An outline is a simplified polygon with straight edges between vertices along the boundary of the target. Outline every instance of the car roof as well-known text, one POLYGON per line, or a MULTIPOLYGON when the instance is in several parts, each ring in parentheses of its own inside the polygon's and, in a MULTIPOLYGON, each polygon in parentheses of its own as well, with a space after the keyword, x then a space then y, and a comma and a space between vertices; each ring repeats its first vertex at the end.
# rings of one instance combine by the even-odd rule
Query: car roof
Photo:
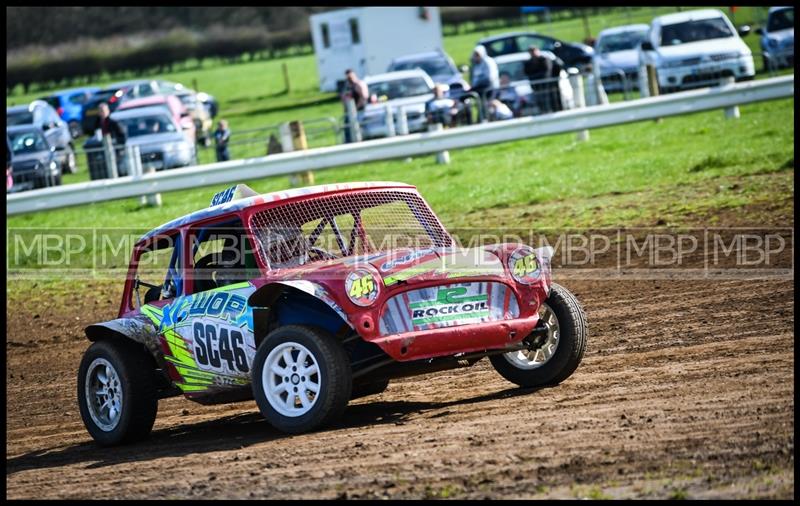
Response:
POLYGON ((416 189, 415 186, 399 182, 354 182, 350 183, 331 184, 291 189, 252 196, 205 208, 167 222, 145 234, 140 238, 139 243, 152 237, 198 221, 233 213, 252 206, 284 201, 295 199, 300 200, 309 199, 324 195, 333 194, 356 190, 381 189, 416 189))
POLYGON ((92 86, 87 87, 78 87, 60 90, 55 91, 45 95, 49 97, 71 94, 82 91, 87 92, 95 92, 100 90, 100 87, 92 86))
POLYGON ((33 108, 38 107, 53 107, 45 101, 40 99, 36 99, 27 104, 12 106, 7 108, 7 113, 11 112, 13 113, 23 111, 32 111, 33 108))
POLYGON ((605 29, 600 31, 597 38, 599 39, 600 37, 613 34, 634 31, 640 31, 649 30, 650 26, 647 24, 642 23, 636 24, 624 25, 605 29))
POLYGON ((433 59, 447 58, 449 56, 441 50, 424 52, 423 52, 400 56, 392 60, 393 63, 399 63, 403 62, 420 60, 433 59))
MULTIPOLYGON (((154 96, 132 99, 125 100, 118 106, 117 111, 127 110, 134 108, 142 108, 147 106, 164 105, 169 105, 169 100, 168 96, 160 95, 152 95, 154 96)), ((178 100, 176 96, 174 100, 178 100)))
MULTIPOLYGON (((518 52, 514 53, 510 53, 505 55, 494 57, 496 64, 500 64, 512 62, 517 61, 521 61, 530 59, 530 54, 527 52, 518 52)), ((541 53, 548 53, 550 52, 542 50, 541 53)))
POLYGON ((768 14, 772 14, 774 12, 781 10, 789 9, 793 9, 795 7, 791 6, 774 6, 769 8, 768 14))
POLYGON ((125 119, 135 117, 139 117, 158 114, 165 114, 165 110, 161 105, 154 106, 140 107, 123 110, 118 110, 112 113, 111 115, 113 119, 125 119))
POLYGON ((723 12, 717 9, 700 9, 698 10, 694 10, 663 15, 653 19, 653 24, 667 25, 672 24, 681 23, 694 20, 711 19, 721 17, 725 17, 723 12))
POLYGON ((407 70, 389 72, 367 76, 363 80, 368 83, 373 82, 395 80, 413 77, 422 77, 427 80, 431 80, 426 72, 420 69, 416 68, 407 70))
POLYGON ((478 44, 483 44, 488 43, 507 38, 525 35, 532 36, 541 37, 550 39, 554 39, 553 37, 530 31, 516 31, 514 32, 508 32, 483 38, 478 41, 478 44))

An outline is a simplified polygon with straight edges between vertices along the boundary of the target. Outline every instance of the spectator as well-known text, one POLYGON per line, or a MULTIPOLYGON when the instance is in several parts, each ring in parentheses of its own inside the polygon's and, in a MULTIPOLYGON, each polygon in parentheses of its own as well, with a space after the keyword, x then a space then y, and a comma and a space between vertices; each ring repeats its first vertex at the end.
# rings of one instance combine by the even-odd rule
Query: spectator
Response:
POLYGON ((114 120, 110 118, 110 110, 108 104, 103 102, 98 105, 98 119, 94 130, 100 129, 103 137, 110 135, 114 143, 120 145, 124 145, 126 141, 126 132, 124 127, 114 120))
MULTIPOLYGON (((358 78, 357 74, 351 69, 347 69, 345 73, 346 79, 341 98, 343 104, 345 108, 345 124, 349 126, 347 107, 347 101, 351 99, 355 102, 356 111, 360 111, 364 109, 369 97, 367 84, 358 78)), ((345 128, 345 142, 348 143, 352 141, 350 132, 350 128, 345 128)))
POLYGON ((562 69, 562 66, 559 60, 553 56, 547 55, 541 52, 537 46, 529 46, 530 59, 525 62, 524 69, 526 76, 531 82, 531 86, 535 101, 541 113, 547 113, 562 110, 558 83, 558 78, 562 69))
POLYGON ((519 116, 524 102, 524 99, 517 92, 516 87, 511 84, 510 74, 504 71, 500 75, 500 86, 493 94, 492 98, 497 100, 503 103, 510 108, 514 116, 519 116))
POLYGON ((443 87, 437 84, 434 88, 434 97, 426 103, 425 108, 427 119, 429 123, 440 123, 446 127, 452 126, 454 121, 464 105, 450 98, 445 97, 443 87))
POLYGON ((491 99, 489 102, 488 113, 489 111, 489 117, 491 121, 497 121, 511 119, 514 117, 514 114, 510 108, 504 103, 497 99, 491 99))
POLYGON ((216 149, 216 156, 218 162, 226 161, 230 160, 230 156, 228 148, 228 145, 231 133, 228 127, 227 121, 221 118, 218 122, 217 128, 214 133, 216 149))
POLYGON ((484 102, 488 99, 491 92, 499 87, 499 78, 497 65, 493 59, 487 55, 485 47, 479 45, 474 48, 471 60, 473 65, 470 69, 470 83, 472 90, 478 93, 484 102))

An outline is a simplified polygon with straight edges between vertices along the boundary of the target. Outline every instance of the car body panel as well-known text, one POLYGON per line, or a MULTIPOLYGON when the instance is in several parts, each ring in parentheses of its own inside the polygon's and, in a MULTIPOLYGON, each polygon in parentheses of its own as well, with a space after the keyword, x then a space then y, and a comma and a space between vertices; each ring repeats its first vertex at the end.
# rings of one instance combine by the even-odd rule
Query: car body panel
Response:
MULTIPOLYGON (((186 397, 202 403, 225 402, 248 389, 256 347, 267 331, 260 326, 273 319, 276 325, 299 324, 322 326, 334 335, 350 334, 371 345, 390 361, 405 362, 513 347, 530 333, 538 321, 538 307, 547 297, 551 281, 548 255, 520 244, 505 244, 459 249, 413 186, 389 181, 316 186, 260 195, 243 196, 176 219, 143 235, 135 246, 117 319, 87 327, 86 334, 92 341, 106 332, 124 335, 147 346, 164 366, 164 374, 186 397), (270 268, 261 240, 255 242, 260 274, 251 279, 198 292, 138 305, 133 303, 137 256, 161 237, 179 237, 181 242, 188 240, 188 231, 240 219, 254 237, 268 230, 256 217, 311 206, 350 201, 360 202, 358 209, 372 209, 383 195, 387 202, 413 202, 414 216, 426 216, 424 222, 443 243, 425 248, 393 248, 281 268, 270 268), (354 274, 367 273, 373 283, 370 302, 365 305, 350 288, 354 274), (523 258, 527 270, 517 270, 523 258)), ((191 283, 184 274, 181 282, 191 283)))
POLYGON ((783 11, 792 11, 792 19, 794 7, 771 7, 768 13, 768 23, 763 27, 760 39, 760 47, 766 59, 776 68, 780 68, 786 66, 793 66, 794 46, 794 26, 770 31, 770 27, 774 22, 775 17, 782 15, 783 11))
POLYGON ((593 72, 602 79, 604 88, 608 91, 621 91, 627 85, 629 89, 638 89, 639 53, 640 42, 645 39, 650 28, 648 24, 633 24, 615 27, 603 30, 598 34, 592 66, 593 72), (631 42, 638 40, 631 48, 608 51, 601 51, 601 48, 606 40, 611 37, 618 37, 622 34, 627 34, 631 42))
POLYGON ((527 51, 528 47, 532 43, 544 51, 550 51, 563 61, 566 67, 581 68, 590 63, 594 54, 594 49, 586 44, 564 41, 548 36, 534 32, 510 32, 479 39, 478 44, 485 47, 489 56, 494 58, 502 55, 523 52, 527 51))

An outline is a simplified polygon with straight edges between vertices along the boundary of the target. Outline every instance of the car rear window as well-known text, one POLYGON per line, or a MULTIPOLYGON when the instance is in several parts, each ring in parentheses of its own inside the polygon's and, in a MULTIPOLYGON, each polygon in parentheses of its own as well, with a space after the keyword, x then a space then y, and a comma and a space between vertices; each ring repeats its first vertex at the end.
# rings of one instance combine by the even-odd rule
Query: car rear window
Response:
POLYGON ((127 137, 134 137, 169 132, 176 132, 175 126, 166 115, 151 115, 149 116, 135 117, 118 120, 126 129, 127 137))

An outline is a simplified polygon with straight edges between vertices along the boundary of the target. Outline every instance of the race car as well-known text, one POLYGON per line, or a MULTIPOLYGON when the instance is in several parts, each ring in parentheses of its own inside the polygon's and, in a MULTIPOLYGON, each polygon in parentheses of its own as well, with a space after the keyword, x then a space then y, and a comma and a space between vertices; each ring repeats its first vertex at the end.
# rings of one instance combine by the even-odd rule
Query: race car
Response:
POLYGON ((82 419, 90 435, 101 445, 114 445, 146 438, 153 427, 159 399, 179 395, 206 405, 254 399, 269 424, 289 434, 316 430, 341 418, 350 399, 382 392, 393 378, 469 366, 487 357, 500 375, 523 388, 556 385, 571 376, 581 361, 587 341, 586 317, 577 299, 565 288, 551 281, 552 248, 509 243, 461 249, 414 186, 390 181, 316 186, 261 195, 241 184, 214 195, 210 206, 169 222, 143 235, 134 245, 117 318, 88 326, 84 331, 91 342, 79 365, 77 395, 82 419))

